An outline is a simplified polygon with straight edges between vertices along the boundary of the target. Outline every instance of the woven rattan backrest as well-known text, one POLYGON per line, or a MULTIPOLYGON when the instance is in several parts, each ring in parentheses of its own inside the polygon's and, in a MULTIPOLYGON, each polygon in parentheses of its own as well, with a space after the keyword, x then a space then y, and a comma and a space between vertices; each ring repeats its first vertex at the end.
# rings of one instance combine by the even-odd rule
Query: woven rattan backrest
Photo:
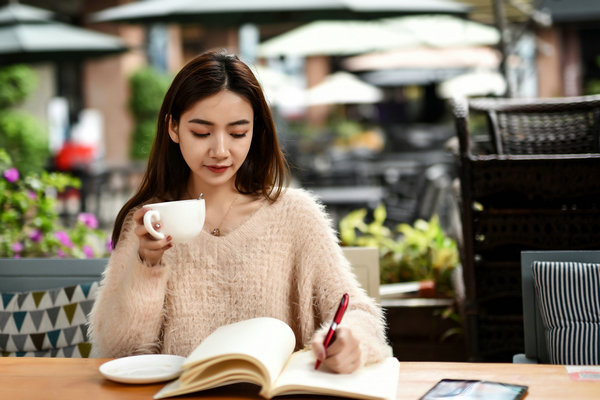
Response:
POLYGON ((483 112, 487 113, 491 138, 497 154, 567 154, 596 153, 600 152, 600 96, 585 96, 566 98, 525 100, 521 99, 493 99, 489 98, 473 99, 469 101, 469 109, 473 112, 483 112))

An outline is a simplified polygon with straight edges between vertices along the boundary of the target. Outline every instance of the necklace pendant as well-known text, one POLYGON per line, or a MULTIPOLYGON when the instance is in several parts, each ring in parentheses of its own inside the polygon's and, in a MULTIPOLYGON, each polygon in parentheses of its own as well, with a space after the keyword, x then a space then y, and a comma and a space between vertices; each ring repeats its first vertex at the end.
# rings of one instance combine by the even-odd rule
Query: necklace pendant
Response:
POLYGON ((215 236, 220 236, 220 232, 219 228, 214 228, 211 232, 212 235, 215 236))

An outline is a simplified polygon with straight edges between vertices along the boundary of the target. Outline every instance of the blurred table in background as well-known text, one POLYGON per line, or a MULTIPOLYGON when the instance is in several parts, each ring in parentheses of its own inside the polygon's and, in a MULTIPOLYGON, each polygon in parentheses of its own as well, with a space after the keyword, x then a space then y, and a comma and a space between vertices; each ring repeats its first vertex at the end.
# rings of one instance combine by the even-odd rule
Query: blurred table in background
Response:
POLYGON ((145 168, 145 164, 134 162, 120 165, 98 164, 89 165, 84 168, 75 168, 69 171, 62 171, 81 179, 81 186, 78 190, 71 188, 59 196, 59 204, 61 216, 66 224, 74 221, 80 212, 87 212, 95 214, 98 219, 101 228, 111 228, 117 213, 138 187, 145 168))

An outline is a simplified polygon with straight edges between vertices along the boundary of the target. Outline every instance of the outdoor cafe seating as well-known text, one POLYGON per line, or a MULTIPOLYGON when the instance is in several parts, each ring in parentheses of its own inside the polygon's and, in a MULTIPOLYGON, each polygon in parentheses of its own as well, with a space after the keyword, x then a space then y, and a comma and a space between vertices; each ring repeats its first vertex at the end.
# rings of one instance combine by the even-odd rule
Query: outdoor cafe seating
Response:
MULTIPOLYGON (((79 343, 74 346, 51 350, 50 355, 33 352, 33 357, 12 357, 3 352, 0 358, 0 398, 51 398, 78 399, 86 397, 109 399, 133 399, 150 398, 165 385, 163 381, 145 384, 124 384, 103 379, 99 367, 111 359, 103 358, 89 358, 89 344, 79 343)), ((598 383, 585 376, 595 376, 594 367, 584 367, 574 370, 573 366, 559 365, 514 363, 418 362, 403 362, 398 379, 397 400, 413 400, 419 398, 443 377, 451 377, 455 379, 497 381, 527 386, 527 398, 534 400, 575 398, 584 400, 597 398, 598 383)), ((42 296, 54 298, 65 303, 59 307, 53 307, 43 311, 44 315, 61 315, 63 323, 68 319, 74 326, 60 330, 59 334, 55 336, 56 329, 41 334, 63 345, 67 339, 78 341, 86 331, 77 325, 83 309, 93 302, 99 278, 107 259, 61 259, 11 259, 0 271, 0 292, 3 292, 2 301, 23 305, 37 303, 43 308, 42 296), (7 294, 14 289, 30 291, 9 299, 7 294), (68 285, 61 289, 51 289, 58 285, 68 285), (29 263, 31 268, 25 268, 24 264, 29 263), (72 307, 72 302, 76 302, 78 307, 72 307)), ((188 398, 218 399, 258 399, 257 390, 251 386, 232 386, 199 393, 188 398)), ((366 278, 367 284, 373 276, 369 271, 377 262, 376 249, 353 249, 354 254, 349 254, 353 264, 365 269, 359 275, 366 278), (355 250, 365 250, 371 253, 357 254, 355 250)), ((15 312, 19 317, 11 320, 21 321, 23 327, 41 315, 31 311, 29 317, 21 318, 23 313, 15 312)), ((40 341, 38 336, 32 335, 32 340, 22 341, 36 345, 48 344, 49 340, 40 341)), ((373 288, 378 287, 375 280, 373 288)), ((551 255, 558 260, 562 258, 551 255)))
POLYGON ((521 251, 521 265, 523 300, 523 310, 525 341, 524 353, 515 354, 512 360, 516 363, 544 363, 578 365, 596 365, 600 363, 600 354, 597 333, 600 328, 600 250, 547 250, 543 251, 521 251))
MULTIPOLYGON (((91 348, 87 334, 87 316, 91 310, 103 272, 108 262, 108 258, 89 258, 85 259, 69 258, 0 258, 0 355, 7 356, 61 357, 84 358, 89 357, 91 348)), ((379 260, 377 248, 369 247, 344 247, 343 252, 348 259, 359 282, 369 295, 379 302, 379 260)))
POLYGON ((523 312, 521 270, 521 250, 583 250, 600 248, 600 95, 569 98, 537 99, 455 99, 452 108, 459 145, 456 156, 460 186, 459 203, 462 229, 461 260, 464 272, 466 298, 463 309, 470 360, 511 362, 513 354, 524 353, 523 312))

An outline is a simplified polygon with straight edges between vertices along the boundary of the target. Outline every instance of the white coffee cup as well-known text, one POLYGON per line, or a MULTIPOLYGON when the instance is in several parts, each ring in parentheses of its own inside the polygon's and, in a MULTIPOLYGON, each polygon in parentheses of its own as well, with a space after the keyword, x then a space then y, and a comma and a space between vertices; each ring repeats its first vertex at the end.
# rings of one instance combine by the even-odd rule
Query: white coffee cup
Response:
POLYGON ((205 203, 204 199, 194 199, 148 204, 143 207, 151 209, 145 213, 143 220, 145 228, 154 238, 162 239, 171 235, 173 243, 179 243, 187 241, 198 235, 202 230, 205 219, 205 203), (161 225, 158 232, 153 225, 157 223, 161 225))

